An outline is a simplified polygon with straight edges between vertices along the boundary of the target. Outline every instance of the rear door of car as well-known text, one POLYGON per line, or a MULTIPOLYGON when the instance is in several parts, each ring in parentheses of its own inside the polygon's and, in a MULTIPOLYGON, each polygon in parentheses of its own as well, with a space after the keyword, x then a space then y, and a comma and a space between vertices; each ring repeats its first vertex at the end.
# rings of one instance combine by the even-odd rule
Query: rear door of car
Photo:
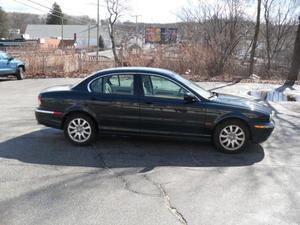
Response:
POLYGON ((204 136, 206 110, 199 99, 194 102, 188 102, 184 100, 184 95, 190 91, 175 81, 159 75, 141 75, 139 80, 141 84, 140 108, 141 132, 145 133, 156 134, 182 136, 204 136))
POLYGON ((129 132, 139 132, 139 105, 138 98, 136 94, 136 79, 134 74, 122 73, 124 74, 116 74, 106 75, 96 79, 92 81, 89 85, 89 90, 91 93, 91 101, 89 101, 89 110, 92 110, 96 115, 100 128, 107 131, 122 132, 124 131, 129 132))

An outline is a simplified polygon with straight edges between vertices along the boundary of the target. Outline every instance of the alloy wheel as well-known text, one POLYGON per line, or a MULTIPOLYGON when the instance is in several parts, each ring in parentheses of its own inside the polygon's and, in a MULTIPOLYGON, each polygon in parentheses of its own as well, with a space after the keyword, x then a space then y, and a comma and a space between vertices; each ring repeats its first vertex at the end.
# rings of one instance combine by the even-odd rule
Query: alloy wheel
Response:
POLYGON ((246 135, 242 128, 236 125, 229 125, 222 129, 219 135, 219 140, 222 147, 229 151, 233 151, 237 150, 242 147, 245 142, 246 135))
POLYGON ((72 120, 71 120, 68 125, 68 134, 71 139, 75 142, 80 143, 86 142, 90 137, 92 133, 92 129, 90 123, 86 120, 82 118, 76 118, 72 120))

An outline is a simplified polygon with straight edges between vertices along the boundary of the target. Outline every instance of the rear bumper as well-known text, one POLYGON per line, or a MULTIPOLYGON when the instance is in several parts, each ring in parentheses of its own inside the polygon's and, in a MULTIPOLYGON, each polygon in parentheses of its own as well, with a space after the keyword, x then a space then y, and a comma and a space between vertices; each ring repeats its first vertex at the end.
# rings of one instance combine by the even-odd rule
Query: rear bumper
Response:
POLYGON ((269 138, 273 131, 275 127, 275 123, 273 121, 268 123, 262 124, 255 124, 251 126, 252 140, 253 143, 257 144, 261 143, 265 141, 269 138))
POLYGON ((63 116, 64 114, 60 112, 49 111, 45 110, 37 109, 35 111, 35 116, 38 123, 39 124, 41 124, 50 127, 61 129, 62 127, 63 116))

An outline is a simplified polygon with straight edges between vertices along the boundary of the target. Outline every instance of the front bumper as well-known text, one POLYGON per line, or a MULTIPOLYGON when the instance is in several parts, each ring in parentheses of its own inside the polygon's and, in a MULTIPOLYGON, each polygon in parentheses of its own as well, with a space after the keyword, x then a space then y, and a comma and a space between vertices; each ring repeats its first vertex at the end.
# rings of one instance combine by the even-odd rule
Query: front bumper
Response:
POLYGON ((37 109, 35 111, 35 116, 38 123, 49 127, 61 129, 62 128, 63 114, 63 113, 51 111, 44 110, 38 109, 37 109))
POLYGON ((272 121, 268 123, 258 124, 253 124, 251 127, 252 139, 252 143, 257 144, 261 143, 265 141, 269 138, 273 131, 275 127, 275 125, 274 121, 272 121))

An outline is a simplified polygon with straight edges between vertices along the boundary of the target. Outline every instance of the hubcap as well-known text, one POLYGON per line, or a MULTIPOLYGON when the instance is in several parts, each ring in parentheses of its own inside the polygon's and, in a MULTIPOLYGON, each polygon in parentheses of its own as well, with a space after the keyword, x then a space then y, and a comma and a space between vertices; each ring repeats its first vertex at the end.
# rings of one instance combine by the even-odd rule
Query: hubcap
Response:
POLYGON ((245 134, 243 130, 243 129, 236 125, 230 125, 226 127, 220 132, 219 139, 220 143, 226 150, 233 151, 238 149, 243 146, 243 145, 245 141, 245 134))
POLYGON ((92 131, 90 124, 85 119, 81 118, 76 118, 71 121, 68 126, 68 134, 71 139, 76 142, 81 143, 86 141, 90 138, 92 131))

